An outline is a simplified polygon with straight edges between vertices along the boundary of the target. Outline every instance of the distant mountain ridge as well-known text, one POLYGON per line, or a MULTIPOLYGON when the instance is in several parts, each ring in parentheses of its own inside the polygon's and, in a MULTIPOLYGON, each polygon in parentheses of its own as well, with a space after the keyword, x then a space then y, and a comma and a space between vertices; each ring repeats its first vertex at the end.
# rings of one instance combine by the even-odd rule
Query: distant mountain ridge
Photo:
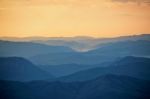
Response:
POLYGON ((0 41, 0 56, 8 57, 11 56, 25 57, 29 57, 34 56, 40 54, 55 53, 67 52, 71 52, 74 51, 70 48, 62 46, 51 46, 43 44, 28 42, 18 42, 4 41, 0 41))
POLYGON ((139 40, 137 41, 122 41, 114 43, 111 43, 100 45, 97 49, 86 52, 78 52, 62 53, 50 54, 52 53, 38 55, 31 57, 30 60, 34 63, 49 65, 50 64, 56 65, 63 64, 82 64, 86 65, 101 64, 101 63, 115 61, 116 59, 128 56, 146 57, 150 57, 150 41, 144 41, 139 40), (51 57, 52 56, 54 57, 51 57))
POLYGON ((26 41, 39 43, 51 45, 58 46, 64 46, 69 47, 75 50, 80 51, 87 51, 92 50, 98 47, 96 46, 98 45, 108 43, 116 42, 120 41, 124 41, 133 40, 131 41, 140 40, 148 40, 149 42, 150 38, 150 34, 142 34, 140 35, 135 35, 127 36, 123 36, 111 38, 96 38, 83 36, 71 37, 25 37, 21 38, 13 37, 0 37, 1 40, 15 41, 20 42, 20 41, 22 42, 26 41))
POLYGON ((110 62, 122 57, 129 56, 146 57, 150 57, 150 40, 129 40, 125 41, 120 41, 109 43, 101 44, 97 45, 96 49, 86 52, 77 52, 68 47, 64 46, 55 46, 30 42, 18 42, 4 41, 0 41, 0 56, 3 57, 9 57, 13 56, 24 57, 28 59, 34 63, 34 64, 41 65, 51 65, 70 64, 80 64, 85 65, 100 64, 106 62, 110 62), (92 58, 92 62, 91 60, 92 58))
POLYGON ((69 41, 76 40, 88 40, 92 39, 99 40, 105 40, 103 39, 110 40, 116 40, 114 39, 118 40, 116 39, 123 40, 150 40, 150 34, 142 34, 138 35, 132 35, 126 36, 112 37, 109 38, 103 37, 96 38, 88 36, 82 36, 68 37, 46 37, 38 36, 24 37, 0 37, 1 40, 14 41, 27 41, 42 40, 69 40, 67 41, 71 40, 69 41))
POLYGON ((135 56, 139 56, 137 55, 142 56, 142 55, 144 56, 148 56, 150 55, 149 50, 150 52, 150 41, 146 40, 138 40, 134 41, 131 40, 127 41, 123 41, 112 43, 105 44, 101 45, 99 45, 97 49, 87 52, 87 53, 92 54, 103 54, 104 56, 108 55, 112 56, 110 55, 126 56, 130 56, 128 55, 135 56))

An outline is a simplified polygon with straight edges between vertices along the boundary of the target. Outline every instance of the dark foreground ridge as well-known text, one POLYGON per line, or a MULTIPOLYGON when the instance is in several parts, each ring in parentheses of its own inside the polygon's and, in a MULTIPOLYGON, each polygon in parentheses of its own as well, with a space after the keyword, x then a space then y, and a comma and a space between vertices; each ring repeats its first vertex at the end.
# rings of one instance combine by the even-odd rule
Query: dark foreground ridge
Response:
POLYGON ((19 82, 7 81, 0 81, 0 99, 150 99, 150 83, 149 81, 141 80, 134 78, 126 76, 106 75, 105 76, 101 76, 93 80, 82 82, 73 82, 69 83, 61 82, 57 82, 38 81, 23 83, 19 82))

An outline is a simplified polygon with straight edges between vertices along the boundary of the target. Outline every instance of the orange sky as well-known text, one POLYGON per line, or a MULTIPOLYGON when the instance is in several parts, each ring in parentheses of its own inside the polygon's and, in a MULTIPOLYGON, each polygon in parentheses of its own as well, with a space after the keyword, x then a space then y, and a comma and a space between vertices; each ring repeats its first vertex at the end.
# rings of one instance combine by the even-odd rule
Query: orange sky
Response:
POLYGON ((124 35, 143 34, 150 33, 150 0, 127 0, 128 2, 124 2, 125 0, 0 0, 0 36, 14 36, 18 37, 31 36, 43 36, 58 37, 65 36, 63 37, 74 36, 83 36, 104 37, 111 37, 124 35))

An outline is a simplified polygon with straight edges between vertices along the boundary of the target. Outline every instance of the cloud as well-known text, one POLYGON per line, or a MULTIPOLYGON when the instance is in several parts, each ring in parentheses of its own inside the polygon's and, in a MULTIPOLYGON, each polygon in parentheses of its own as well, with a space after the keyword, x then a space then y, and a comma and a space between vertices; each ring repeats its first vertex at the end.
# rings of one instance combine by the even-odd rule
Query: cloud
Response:
POLYGON ((150 0, 112 0, 110 1, 115 2, 126 3, 130 3, 128 2, 132 3, 136 3, 140 5, 141 4, 145 4, 150 5, 150 0))

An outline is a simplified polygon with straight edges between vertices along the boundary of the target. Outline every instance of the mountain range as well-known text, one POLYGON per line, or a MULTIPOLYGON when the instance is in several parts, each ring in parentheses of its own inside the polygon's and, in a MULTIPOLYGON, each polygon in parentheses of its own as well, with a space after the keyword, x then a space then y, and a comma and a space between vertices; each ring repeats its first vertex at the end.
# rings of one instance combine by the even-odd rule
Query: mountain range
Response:
POLYGON ((150 97, 150 81, 147 81, 134 78, 126 76, 106 75, 105 76, 101 76, 95 79, 89 81, 81 82, 73 82, 69 83, 61 82, 54 82, 40 81, 36 81, 23 83, 19 82, 7 81, 0 81, 0 98, 3 99, 149 99, 150 97))
POLYGON ((96 78, 102 75, 106 75, 110 74, 117 75, 124 75, 137 78, 140 79, 146 80, 150 80, 150 71, 149 73, 150 67, 150 59, 148 58, 139 57, 127 56, 111 63, 108 63, 93 65, 94 66, 90 65, 88 66, 84 65, 70 64, 66 65, 50 66, 41 66, 35 65, 28 60, 23 58, 17 57, 5 57, 7 58, 1 57, 0 60, 0 80, 4 80, 23 81, 41 80, 58 81, 69 82, 84 81, 91 80, 96 78))
POLYGON ((144 34, 142 35, 126 36, 114 38, 103 38, 81 37, 62 37, 58 38, 44 37, 25 37, 27 38, 1 37, 0 40, 0 99, 150 99, 150 34, 144 34))
POLYGON ((59 77, 69 75, 79 71, 85 70, 98 67, 105 67, 109 65, 110 64, 112 63, 103 63, 101 64, 92 65, 88 65, 74 64, 68 64, 54 65, 37 65, 37 66, 45 71, 46 71, 52 74, 56 77, 59 77))
POLYGON ((149 73, 150 67, 150 59, 148 58, 146 58, 138 57, 129 56, 121 59, 118 59, 120 60, 114 62, 106 67, 101 67, 101 66, 94 68, 80 71, 67 76, 61 77, 57 79, 59 80, 68 82, 79 81, 85 81, 93 79, 102 75, 112 74, 117 75, 124 75, 137 78, 139 79, 150 80, 150 71, 149 73))
POLYGON ((0 57, 0 80, 5 80, 20 81, 26 81, 39 80, 52 79, 54 78, 53 75, 52 75, 49 73, 39 68, 33 64, 29 61, 23 58, 17 57, 0 57))
POLYGON ((41 44, 40 42, 36 43, 37 39, 45 39, 43 38, 34 38, 32 41, 32 38, 26 38, 27 41, 0 41, 0 56, 3 57, 17 56, 18 57, 24 57, 28 59, 37 65, 53 65, 72 64, 87 65, 100 64, 106 62, 110 62, 114 61, 119 58, 121 58, 127 56, 129 56, 150 57, 150 35, 146 34, 148 35, 143 35, 131 36, 114 38, 104 39, 98 39, 85 37, 65 38, 46 38, 46 40, 48 39, 52 44, 48 45, 50 44, 45 43, 41 44), (96 46, 94 47, 90 50, 86 52, 79 52, 75 50, 71 47, 64 44, 57 44, 56 45, 55 40, 62 40, 57 42, 61 43, 64 42, 69 42, 71 46, 75 46, 71 42, 76 42, 80 43, 83 48, 83 46, 81 43, 88 43, 84 45, 86 45, 91 44, 89 43, 93 44, 93 39, 95 43, 96 41, 96 46))
POLYGON ((149 42, 150 38, 150 35, 148 34, 142 34, 140 35, 124 36, 117 37, 111 38, 96 38, 84 36, 70 37, 25 37, 21 38, 13 37, 0 37, 1 40, 9 41, 24 42, 32 42, 44 44, 55 46, 65 46, 73 49, 77 51, 87 51, 92 50, 98 47, 96 46, 98 45, 108 43, 116 42, 121 41, 127 41, 132 40, 130 41, 143 40, 148 40, 149 42))
POLYGON ((150 57, 150 41, 141 41, 137 40, 139 41, 122 41, 114 43, 110 43, 99 46, 97 49, 86 52, 77 52, 59 53, 54 53, 42 54, 31 57, 30 56, 30 60, 34 63, 36 63, 41 65, 45 64, 46 65, 52 64, 54 65, 65 64, 82 64, 86 65, 101 64, 101 63, 114 61, 119 58, 121 58, 127 56, 147 57, 150 57))
POLYGON ((71 52, 74 51, 70 48, 62 46, 51 46, 43 44, 28 42, 22 42, 6 41, 2 41, 1 39, 0 44, 0 56, 3 57, 3 56, 6 57, 14 56, 23 57, 29 57, 41 54, 54 53, 59 53, 63 52, 63 53, 67 52, 71 52))

